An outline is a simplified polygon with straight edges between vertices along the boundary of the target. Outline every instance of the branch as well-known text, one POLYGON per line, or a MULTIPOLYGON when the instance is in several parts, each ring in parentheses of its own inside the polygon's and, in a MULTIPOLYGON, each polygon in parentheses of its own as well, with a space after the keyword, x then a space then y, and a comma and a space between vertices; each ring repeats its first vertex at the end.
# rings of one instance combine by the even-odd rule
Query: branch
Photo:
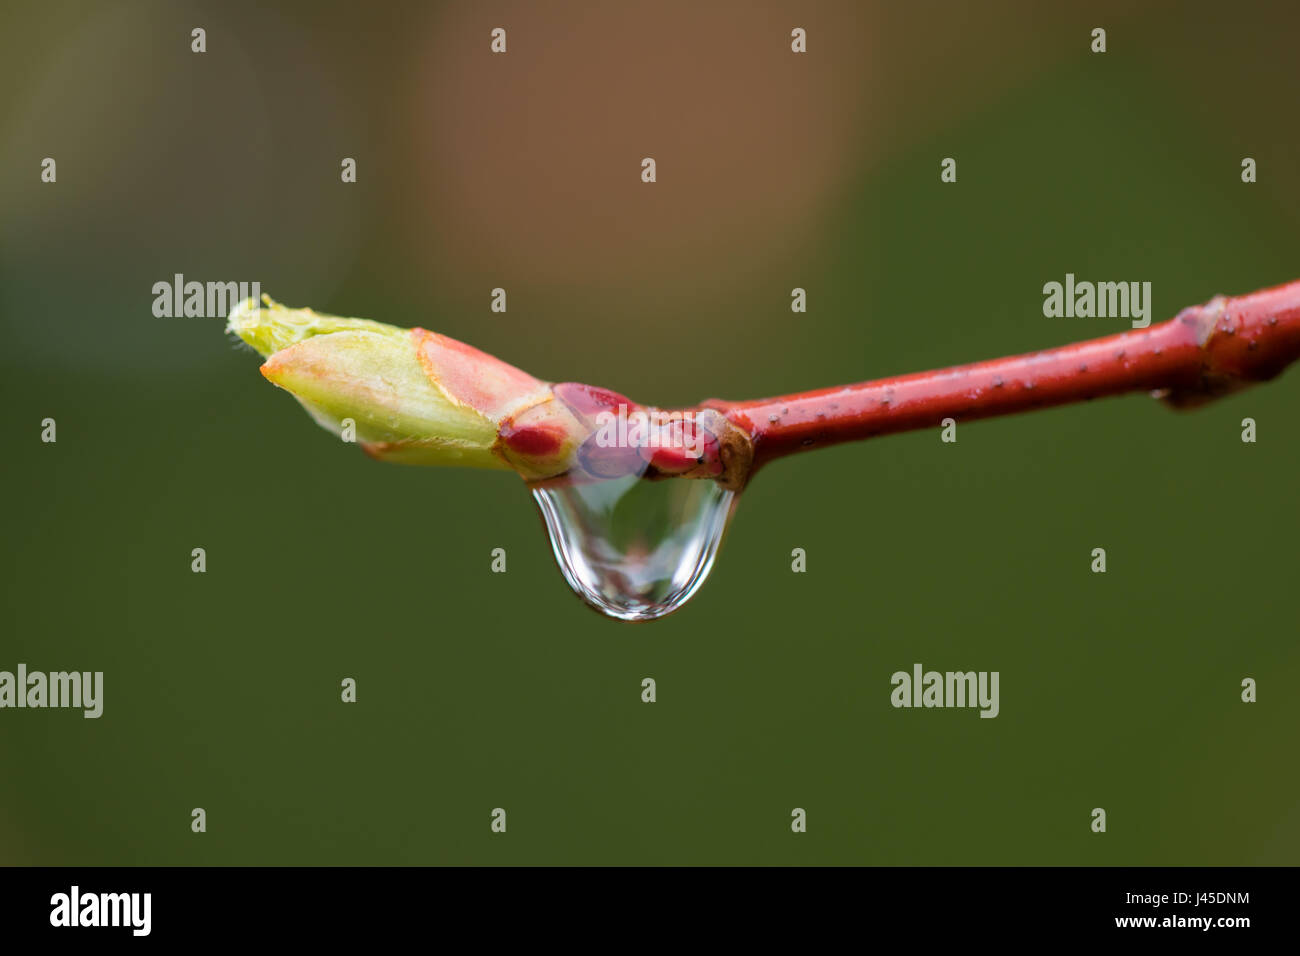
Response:
POLYGON ((945 418, 968 421, 1140 390, 1151 391, 1175 407, 1192 407, 1275 376, 1300 355, 1300 280, 1237 298, 1218 297, 1158 325, 1044 351, 939 370, 754 401, 711 400, 696 408, 666 410, 638 404, 615 392, 577 383, 548 384, 494 357, 437 333, 289 309, 266 299, 241 303, 230 315, 228 328, 266 357, 263 376, 293 394, 319 424, 361 445, 371 457, 402 463, 511 468, 530 482, 589 481, 635 474, 650 478, 707 478, 740 490, 762 464, 784 455, 826 445, 940 425, 945 418))
POLYGON ((1150 327, 1042 351, 944 369, 766 399, 737 402, 714 400, 705 403, 741 429, 753 442, 753 469, 784 455, 826 445, 940 425, 944 417, 964 422, 1140 390, 1151 391, 1176 408, 1194 407, 1256 382, 1272 379, 1300 355, 1300 280, 1233 299, 1220 296, 1205 304, 1184 309, 1172 319, 1150 327))

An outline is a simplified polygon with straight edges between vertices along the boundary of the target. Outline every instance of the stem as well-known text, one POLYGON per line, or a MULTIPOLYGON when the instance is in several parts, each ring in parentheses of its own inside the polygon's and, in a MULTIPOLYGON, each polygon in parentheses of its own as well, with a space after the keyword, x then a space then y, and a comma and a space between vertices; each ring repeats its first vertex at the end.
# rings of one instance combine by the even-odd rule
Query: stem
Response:
POLYGON ((1273 378, 1300 355, 1300 280, 1243 296, 1217 297, 1204 305, 1189 307, 1164 323, 1053 349, 955 367, 765 399, 736 402, 714 400, 704 403, 749 435, 753 448, 753 471, 769 460, 809 448, 940 425, 945 417, 962 422, 1148 389, 1175 407, 1193 407, 1248 385, 1273 378))
POLYGON ((1040 352, 851 385, 746 402, 709 401, 690 409, 661 409, 638 405, 616 392, 577 383, 549 384, 463 343, 427 331, 285 308, 269 300, 241 302, 229 316, 228 328, 268 358, 261 371, 270 381, 291 392, 319 423, 342 435, 350 427, 371 456, 405 463, 511 467, 527 481, 581 481, 635 474, 650 478, 710 479, 739 491, 762 464, 791 452, 891 433, 1018 412, 1137 390, 1150 390, 1176 407, 1191 407, 1277 375, 1300 355, 1300 285, 1298 281, 1236 298, 1218 297, 1155 326, 1040 352), (616 435, 608 428, 616 417, 622 422, 616 435), (623 428, 634 413, 637 426, 623 428))

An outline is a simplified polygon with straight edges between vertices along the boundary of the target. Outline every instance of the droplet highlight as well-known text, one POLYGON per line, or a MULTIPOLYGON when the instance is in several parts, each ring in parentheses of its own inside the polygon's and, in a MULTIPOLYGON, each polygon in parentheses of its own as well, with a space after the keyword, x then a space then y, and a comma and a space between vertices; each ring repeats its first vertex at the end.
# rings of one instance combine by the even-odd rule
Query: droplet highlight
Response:
POLYGON ((681 607, 695 594, 710 572, 737 500, 736 494, 712 480, 669 478, 653 480, 633 474, 604 480, 565 480, 532 486, 532 492, 546 526, 556 560, 569 586, 590 606, 612 618, 629 621, 655 620, 681 607))

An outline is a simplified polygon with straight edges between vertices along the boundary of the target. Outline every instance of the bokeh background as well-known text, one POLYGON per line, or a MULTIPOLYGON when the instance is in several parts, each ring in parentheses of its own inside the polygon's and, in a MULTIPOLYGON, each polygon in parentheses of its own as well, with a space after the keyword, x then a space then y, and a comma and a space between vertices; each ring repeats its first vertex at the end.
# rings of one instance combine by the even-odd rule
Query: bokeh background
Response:
POLYGON ((171 278, 254 281, 283 303, 439 330, 554 380, 591 381, 661 405, 774 394, 1020 352, 1122 330, 1123 320, 1043 318, 1041 286, 1052 279, 1151 280, 1156 320, 1184 306, 1300 277, 1300 138, 1295 6, 1245 3, 451 3, 445 4, 63 3, 5 3, 0 40, 0 375, 5 513, 0 668, 104 670, 105 715, 95 722, 73 711, 0 711, 0 862, 14 864, 646 863, 1273 864, 1300 862, 1295 576, 1300 372, 1182 416, 1141 395, 960 427, 956 446, 928 431, 824 450, 772 465, 745 494, 711 580, 681 613, 645 626, 602 620, 563 585, 526 490, 509 474, 384 466, 340 445, 258 375, 256 356, 224 336, 220 319, 155 319, 152 283, 171 278), (889 675, 918 661, 928 668, 1001 671, 1001 715, 891 709, 889 675), (1109 572, 1089 573, 1091 548, 1107 548, 1109 572), (1259 703, 1240 703, 1242 677, 1259 681, 1259 703), (508 54, 488 52, 495 26, 508 29, 508 54), (807 29, 809 53, 789 52, 792 27, 807 29), (489 573, 494 547, 508 549, 509 573, 489 573), (658 183, 640 183, 641 157, 657 159, 658 183), (494 286, 508 289, 509 312, 488 311, 494 286), (1089 53, 1094 26, 1108 29, 1108 53, 1089 53), (958 159, 958 184, 938 181, 945 156, 958 159), (358 704, 338 701, 345 676, 358 679, 358 704), (492 808, 508 810, 508 834, 489 832, 492 808), (808 810, 808 833, 790 833, 791 808, 808 810), (342 157, 358 160, 358 183, 340 183, 342 157), (808 313, 789 312, 794 286, 808 289, 808 313), (43 157, 57 159, 58 184, 39 182, 43 157), (1258 160, 1258 184, 1239 181, 1244 156, 1258 160), (40 443, 42 418, 57 419, 58 444, 40 443), (208 833, 190 832, 191 808, 207 809, 208 833), (790 573, 793 547, 807 549, 808 573, 790 573), (190 573, 193 547, 207 549, 207 574, 190 573), (207 29, 207 54, 189 51, 193 27, 207 29), (658 703, 640 702, 644 676, 658 680, 658 703), (1239 441, 1244 416, 1258 421, 1258 443, 1239 441), (1095 806, 1109 812, 1105 836, 1088 828, 1095 806))

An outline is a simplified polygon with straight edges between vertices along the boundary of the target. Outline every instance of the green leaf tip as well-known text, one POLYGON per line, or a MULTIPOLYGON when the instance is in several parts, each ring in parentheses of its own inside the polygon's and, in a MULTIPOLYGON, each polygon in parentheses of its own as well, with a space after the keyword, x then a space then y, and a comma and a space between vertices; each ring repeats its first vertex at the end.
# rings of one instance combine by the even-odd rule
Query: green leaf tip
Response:
POLYGON ((312 337, 344 331, 363 331, 387 336, 406 337, 408 330, 369 320, 320 314, 311 309, 292 309, 275 302, 268 295, 263 295, 260 302, 252 298, 245 299, 236 305, 229 315, 226 328, 265 357, 312 337))

